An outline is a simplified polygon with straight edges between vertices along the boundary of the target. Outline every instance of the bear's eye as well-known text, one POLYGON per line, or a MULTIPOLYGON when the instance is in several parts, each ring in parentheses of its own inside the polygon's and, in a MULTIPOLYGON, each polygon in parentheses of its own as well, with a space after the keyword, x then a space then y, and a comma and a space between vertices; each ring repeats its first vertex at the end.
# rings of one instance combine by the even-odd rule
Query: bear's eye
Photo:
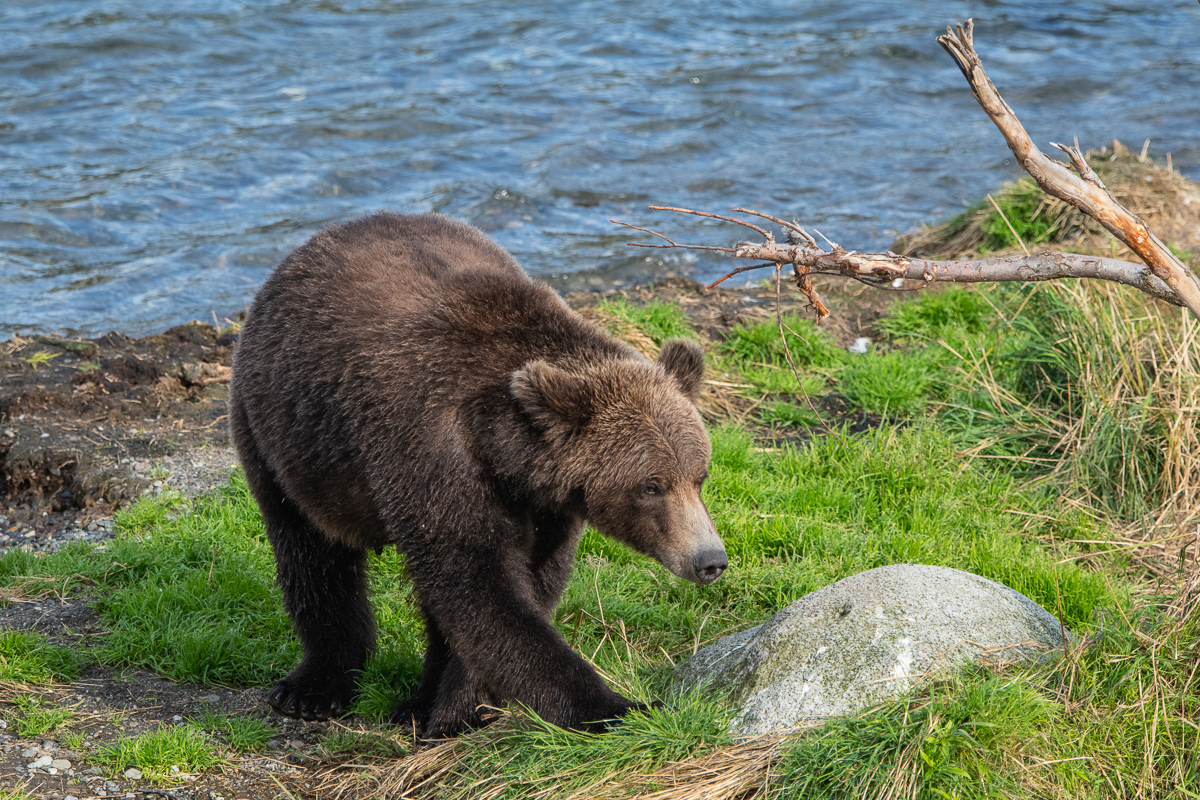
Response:
POLYGON ((662 493, 662 488, 660 484, 655 481, 647 481, 642 486, 643 493, 650 495, 657 495, 662 493))

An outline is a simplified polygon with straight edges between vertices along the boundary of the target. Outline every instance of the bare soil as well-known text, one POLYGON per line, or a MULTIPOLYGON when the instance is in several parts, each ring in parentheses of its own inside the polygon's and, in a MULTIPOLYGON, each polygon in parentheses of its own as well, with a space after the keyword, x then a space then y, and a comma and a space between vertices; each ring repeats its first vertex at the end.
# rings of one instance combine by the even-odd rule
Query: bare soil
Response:
MULTIPOLYGON (((53 336, 15 337, 0 344, 0 470, 4 493, 0 505, 0 555, 12 547, 44 552, 74 538, 100 540, 111 536, 111 513, 146 493, 177 487, 190 495, 221 485, 235 462, 227 431, 227 398, 237 334, 196 321, 137 340, 116 333, 90 340, 69 340, 53 336)), ((0 684, 0 704, 31 692, 56 705, 77 707, 71 731, 83 731, 85 750, 163 725, 179 725, 211 708, 262 717, 279 732, 262 753, 249 756, 230 755, 227 767, 189 776, 166 788, 123 776, 105 775, 52 736, 21 740, 12 728, 0 729, 0 790, 17 787, 38 798, 273 798, 307 794, 305 785, 322 759, 318 744, 333 723, 303 723, 270 714, 262 689, 180 685, 141 670, 116 671, 97 665, 71 685, 39 687, 0 684), (29 767, 44 756, 71 762, 69 768, 29 767)), ((706 289, 694 281, 675 279, 658 285, 602 294, 574 293, 564 299, 574 308, 589 316, 602 298, 624 297, 635 303, 678 301, 703 339, 719 341, 737 324, 773 318, 777 309, 774 286, 706 289)), ((59 643, 79 646, 104 632, 90 609, 91 596, 13 597, 0 608, 0 629, 37 630, 59 643)), ((875 339, 874 322, 897 295, 830 280, 817 285, 833 315, 822 324, 838 342, 847 346, 860 336, 875 339)), ((799 310, 806 301, 786 282, 778 299, 784 312, 799 310)))

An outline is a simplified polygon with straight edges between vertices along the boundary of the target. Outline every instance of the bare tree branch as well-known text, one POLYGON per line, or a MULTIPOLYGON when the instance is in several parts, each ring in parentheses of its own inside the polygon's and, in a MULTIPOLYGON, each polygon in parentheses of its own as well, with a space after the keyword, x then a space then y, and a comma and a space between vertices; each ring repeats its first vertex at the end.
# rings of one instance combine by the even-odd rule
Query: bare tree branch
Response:
POLYGON ((1062 164, 1048 157, 1035 147, 1025 130, 983 69, 981 61, 973 46, 973 20, 969 19, 936 39, 955 60, 979 103, 1003 135, 1017 160, 1045 192, 1061 199, 1094 218, 1143 259, 1157 277, 1170 288, 1193 313, 1200 316, 1200 280, 1151 233, 1144 222, 1116 201, 1076 148, 1055 144, 1054 146, 1068 154, 1079 173, 1078 178, 1062 164))
POLYGON ((934 261, 906 257, 891 253, 861 253, 846 250, 817 231, 830 248, 822 250, 802 226, 762 212, 739 207, 731 210, 770 220, 784 227, 787 243, 777 242, 771 232, 739 218, 684 208, 655 206, 649 208, 719 219, 750 228, 763 236, 762 243, 738 242, 734 248, 679 244, 655 231, 612 220, 663 239, 669 244, 637 244, 643 247, 722 250, 738 258, 758 260, 765 263, 736 268, 710 286, 747 271, 791 264, 798 289, 808 297, 819 319, 828 313, 811 284, 811 274, 839 275, 885 289, 898 278, 922 280, 926 285, 934 281, 965 282, 1039 281, 1066 278, 1094 278, 1126 284, 1165 302, 1186 307, 1200 317, 1200 280, 1147 228, 1146 224, 1116 201, 1077 147, 1053 144, 1069 156, 1078 174, 1039 151, 986 74, 973 45, 973 21, 969 19, 937 40, 955 59, 978 102, 1000 130, 1020 164, 1046 192, 1065 201, 1095 219, 1142 258, 1145 266, 1111 258, 1057 252, 976 260, 934 261))

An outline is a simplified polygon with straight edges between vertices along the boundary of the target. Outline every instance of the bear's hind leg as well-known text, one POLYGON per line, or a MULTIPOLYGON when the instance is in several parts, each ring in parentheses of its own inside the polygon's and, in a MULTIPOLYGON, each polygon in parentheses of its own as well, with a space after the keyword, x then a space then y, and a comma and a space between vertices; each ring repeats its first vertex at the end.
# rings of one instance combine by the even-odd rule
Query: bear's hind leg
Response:
POLYGON ((419 736, 423 729, 436 699, 437 689, 448 660, 452 657, 450 650, 432 618, 422 605, 422 612, 425 623, 427 646, 420 684, 410 697, 400 704, 392 713, 390 722, 413 732, 419 736))
POLYGON ((275 556, 278 581, 287 610, 304 650, 300 664, 268 693, 268 703, 281 715, 309 720, 321 720, 344 713, 355 696, 358 675, 375 643, 375 618, 367 596, 365 552, 328 539, 287 496, 257 452, 236 399, 231 405, 231 419, 234 436, 250 489, 257 500, 275 556))
POLYGON ((323 533, 296 511, 291 514, 263 514, 275 552, 278 581, 284 596, 284 602, 302 645, 303 655, 300 664, 268 693, 268 703, 282 715, 309 720, 321 720, 344 714, 356 694, 358 676, 375 644, 375 618, 367 596, 365 553, 328 540, 323 533))

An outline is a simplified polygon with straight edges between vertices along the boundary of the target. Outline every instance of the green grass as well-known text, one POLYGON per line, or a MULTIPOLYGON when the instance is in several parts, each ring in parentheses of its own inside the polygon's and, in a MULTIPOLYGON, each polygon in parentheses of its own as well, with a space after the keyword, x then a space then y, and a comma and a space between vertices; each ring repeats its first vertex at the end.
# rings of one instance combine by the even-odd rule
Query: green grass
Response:
POLYGON ((101 550, 87 543, 74 543, 42 559, 17 551, 0 560, 0 579, 36 574, 61 592, 82 585, 101 589, 95 608, 109 632, 95 652, 101 661, 112 665, 147 667, 175 680, 230 685, 262 685, 283 676, 297 660, 298 651, 273 580, 273 559, 255 506, 240 476, 226 490, 188 507, 177 497, 167 495, 144 499, 116 518, 117 538, 101 550))
POLYGON ((732 743, 726 729, 727 716, 719 705, 692 694, 670 711, 656 710, 630 714, 621 725, 599 736, 564 731, 530 715, 520 714, 507 718, 505 722, 472 735, 473 740, 454 772, 455 780, 448 782, 446 796, 469 796, 477 781, 470 776, 495 776, 487 787, 496 791, 495 798, 525 798, 539 790, 553 789, 553 796, 600 796, 600 786, 618 784, 652 772, 667 764, 699 756, 732 743))
POLYGON ((0 632, 0 681, 8 681, 39 684, 74 680, 79 674, 80 669, 87 659, 67 648, 51 644, 40 634, 9 630, 0 632))
POLYGON ((412 754, 414 749, 398 741, 394 730, 387 728, 379 730, 357 729, 339 725, 331 729, 322 742, 322 748, 329 756, 344 757, 353 755, 392 758, 400 758, 412 754))
POLYGON ((177 768, 180 773, 195 773, 220 764, 223 760, 214 752, 212 740, 202 731, 190 725, 177 726, 162 726, 154 730, 132 737, 122 738, 111 744, 102 745, 89 760, 115 778, 131 767, 139 769, 145 778, 157 783, 177 782, 179 779, 171 767, 177 768))
POLYGON ((44 700, 28 695, 14 697, 13 704, 16 710, 14 724, 20 738, 34 738, 56 730, 74 717, 74 707, 65 707, 47 704, 44 700))
POLYGON ((726 340, 715 347, 711 356, 713 373, 736 375, 736 381, 751 386, 749 393, 762 401, 757 417, 760 424, 771 430, 799 429, 822 425, 824 417, 810 401, 828 392, 832 382, 849 359, 849 354, 840 348, 809 319, 796 315, 784 318, 786 349, 777 321, 736 326, 726 340))
POLYGON ((982 225, 985 237, 981 247, 983 251, 995 251, 1019 245, 1012 229, 1027 246, 1051 241, 1058 227, 1056 223, 1050 221, 1038 212, 1047 198, 1032 178, 1022 177, 1013 184, 1007 186, 993 197, 1003 214, 994 212, 983 220, 982 225))
POLYGON ((928 360, 905 353, 880 353, 872 351, 854 358, 840 375, 840 389, 851 404, 867 412, 888 416, 909 416, 918 414, 925 409, 935 366, 928 360))
MULTIPOLYGON (((753 425, 712 427, 713 457, 704 496, 731 558, 722 580, 706 588, 679 581, 656 563, 589 530, 555 621, 574 648, 593 661, 616 690, 645 703, 664 698, 671 669, 707 642, 758 623, 805 594, 875 566, 916 562, 958 568, 1007 584, 1057 614, 1087 645, 1055 664, 974 672, 790 739, 761 797, 888 796, 955 797, 1167 797, 1197 777, 1197 617, 1159 605, 1137 612, 1122 558, 1089 550, 1109 537, 1104 513, 1133 515, 1164 497, 1160 476, 1173 464, 1166 424, 1195 400, 1169 400, 1168 386, 1192 386, 1187 370, 1171 373, 1170 329, 1101 297, 1039 287, 929 293, 897 305, 877 326, 887 336, 866 355, 850 355, 805 319, 788 319, 792 372, 775 321, 737 328, 709 354, 711 365, 758 403, 753 425), (838 393, 851 409, 841 420, 813 413, 800 393, 838 393), (797 446, 764 446, 764 430, 824 429, 835 431, 797 446), (838 426, 874 414, 879 427, 857 434, 838 426)), ((118 538, 102 548, 77 543, 42 557, 15 551, 0 559, 0 585, 94 594, 107 635, 92 651, 105 664, 147 668, 176 680, 234 686, 268 686, 295 665, 300 654, 273 582, 273 559, 244 480, 236 474, 227 489, 206 498, 146 498, 118 517, 118 538)), ((614 782, 652 791, 655 771, 731 747, 720 702, 693 693, 598 736, 564 732, 519 712, 467 737, 459 761, 441 784, 444 796, 468 796, 495 787, 499 797, 605 793, 614 782)), ((401 758, 413 751, 391 728, 371 728, 414 688, 420 674, 424 635, 402 556, 390 549, 370 559, 380 647, 367 665, 356 707, 367 727, 334 729, 322 745, 329 755, 401 758)), ((262 720, 209 713, 192 724, 126 740, 105 753, 105 766, 118 773, 130 765, 167 778, 172 763, 188 772, 181 749, 213 757, 214 735, 237 751, 254 751, 274 734, 262 720)), ((30 634, 0 633, 0 667, 24 682, 70 679, 79 658, 30 634)), ((689 331, 680 307, 618 301, 607 310, 657 343, 689 331)))
POLYGON ((658 345, 671 338, 686 338, 692 336, 692 331, 682 310, 679 306, 654 300, 644 305, 634 304, 622 298, 614 300, 605 300, 598 304, 598 309, 612 315, 622 321, 637 327, 658 345))
POLYGON ((718 348, 718 352, 732 356, 745 364, 767 364, 775 366, 787 366, 786 354, 789 350, 793 360, 798 368, 835 369, 849 360, 849 354, 834 343, 824 331, 819 329, 810 318, 798 315, 784 315, 784 337, 780 336, 778 324, 775 320, 735 327, 726 340, 718 348))
POLYGON ((276 729, 261 719, 255 718, 218 714, 208 708, 201 717, 193 721, 193 725, 206 732, 221 736, 231 749, 240 752, 251 752, 261 749, 278 733, 276 729))
POLYGON ((983 673, 967 674, 955 681, 931 686, 918 694, 906 697, 867 713, 839 719, 797 736, 780 761, 779 798, 837 798, 884 795, 889 788, 904 796, 931 797, 971 798, 1021 796, 1021 776, 1008 759, 1044 730, 1055 715, 1054 705, 1029 683, 983 673))
POLYGON ((1041 213, 1047 197, 1032 178, 1022 177, 1015 182, 1006 184, 992 196, 1003 215, 985 198, 970 205, 947 223, 946 240, 952 239, 970 225, 977 221, 984 235, 976 246, 982 258, 989 253, 1019 246, 1013 230, 1027 246, 1054 241, 1061 234, 1059 221, 1041 213), (986 212, 980 220, 980 211, 986 212))
POLYGON ((909 301, 896 303, 877 323, 877 328, 896 340, 921 340, 932 342, 940 338, 956 340, 985 333, 996 321, 995 307, 980 291, 957 288, 920 295, 909 301))

